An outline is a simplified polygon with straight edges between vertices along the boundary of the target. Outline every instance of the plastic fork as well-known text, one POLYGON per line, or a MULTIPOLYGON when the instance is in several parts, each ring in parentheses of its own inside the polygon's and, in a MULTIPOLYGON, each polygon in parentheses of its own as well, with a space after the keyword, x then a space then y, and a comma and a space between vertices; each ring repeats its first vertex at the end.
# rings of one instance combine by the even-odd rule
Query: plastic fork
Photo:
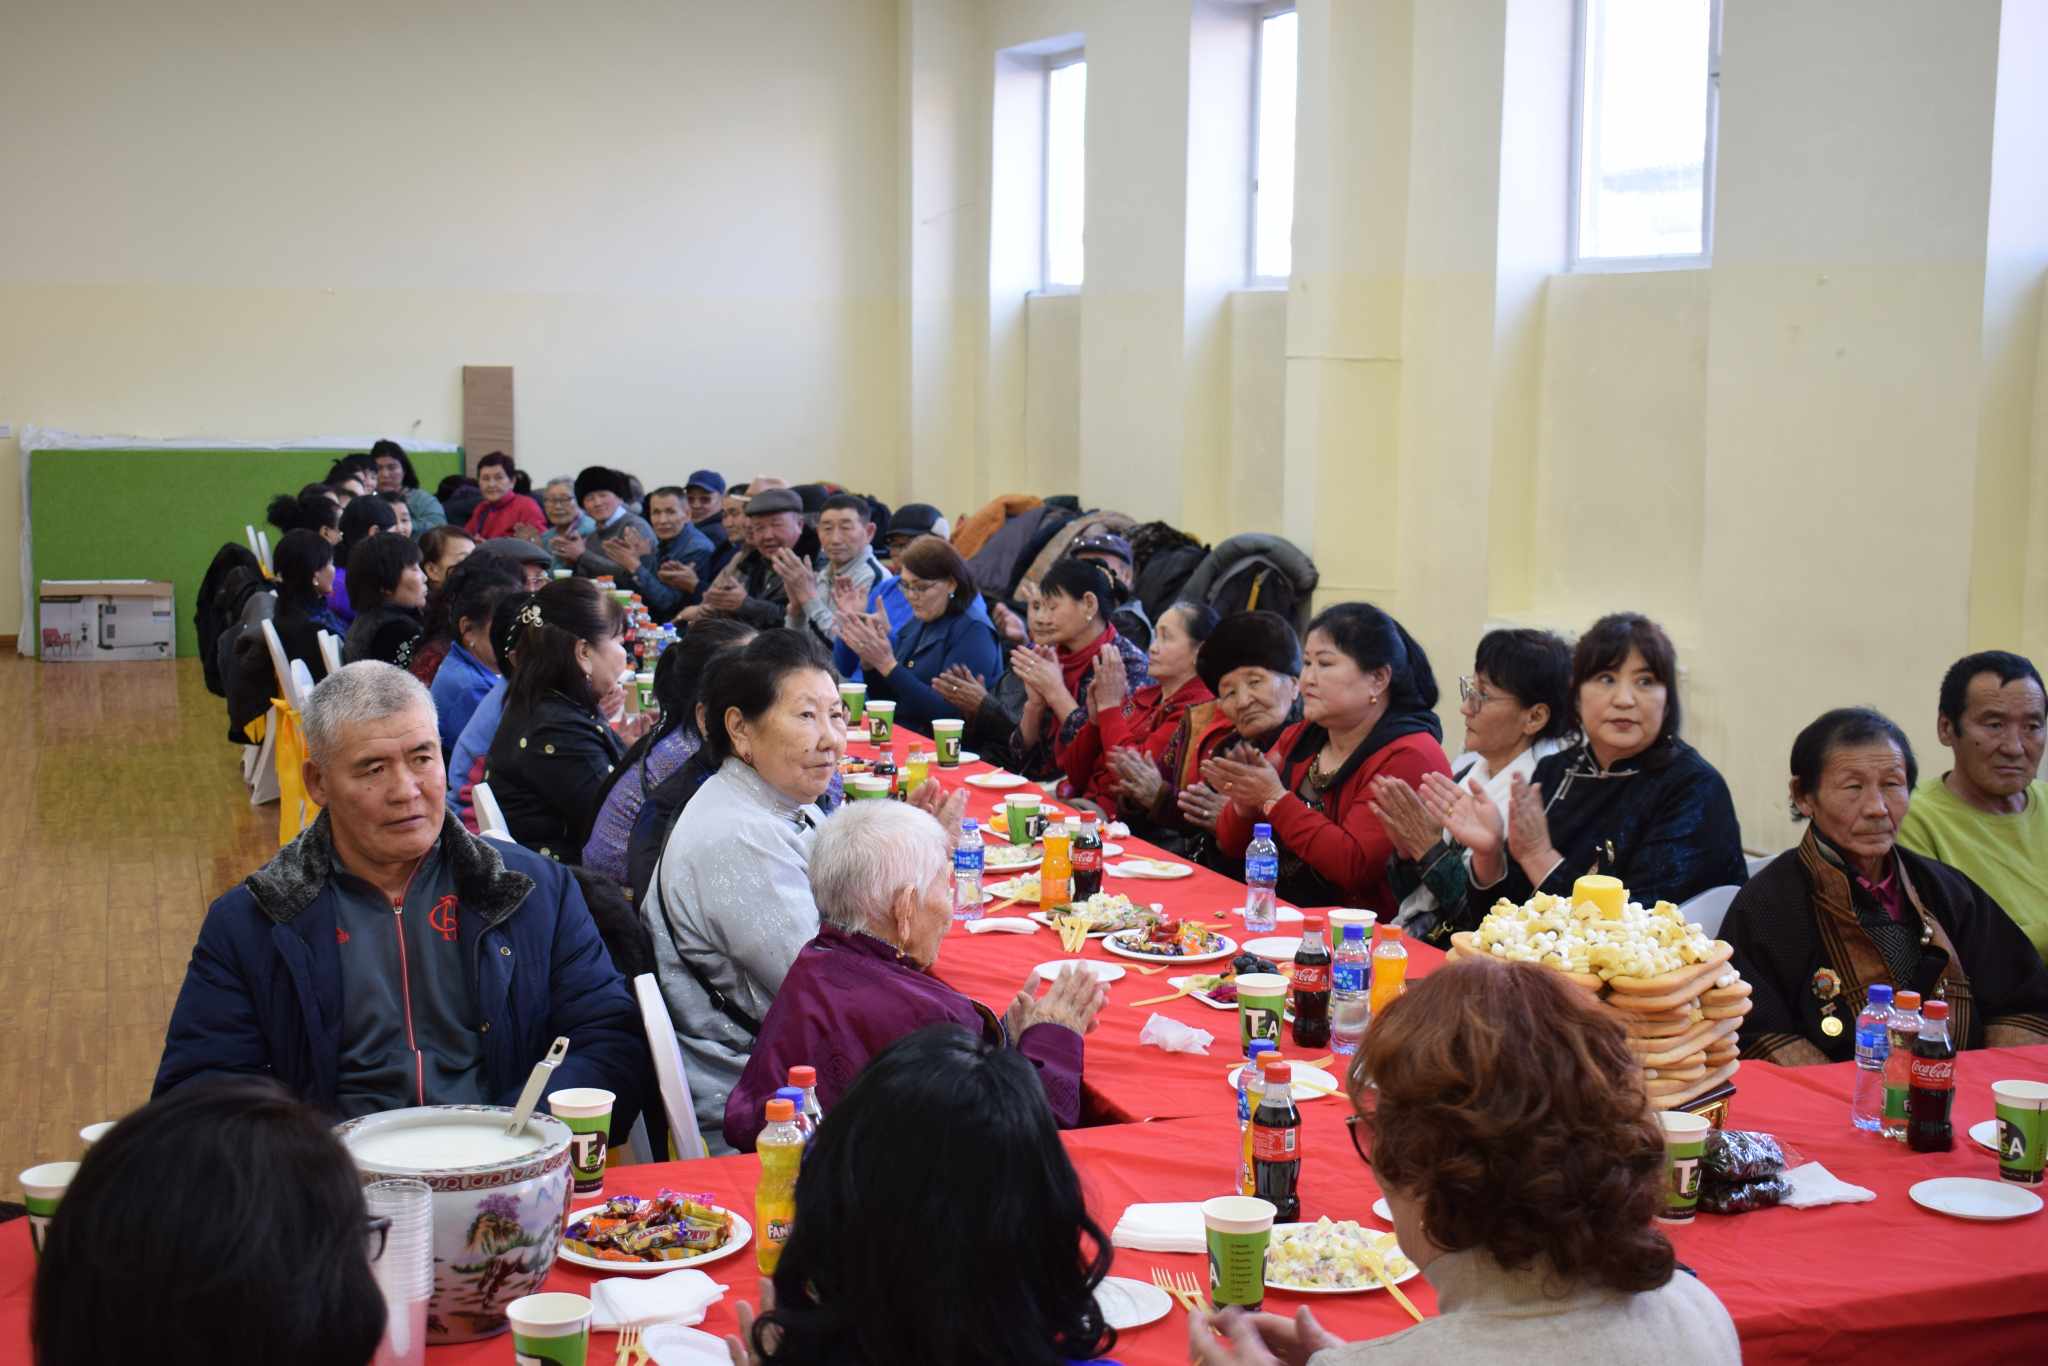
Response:
POLYGON ((1207 1287, 1192 1273, 1175 1273, 1174 1280, 1190 1309, 1199 1311, 1208 1309, 1207 1287))
POLYGON ((641 1345, 641 1329, 637 1326, 627 1326, 620 1331, 618 1339, 615 1366, 631 1366, 643 1357, 644 1351, 641 1345))
POLYGON ((1166 1293, 1184 1309, 1192 1309, 1196 1307, 1188 1301, 1172 1276, 1162 1268, 1152 1268, 1151 1278, 1154 1285, 1166 1293))

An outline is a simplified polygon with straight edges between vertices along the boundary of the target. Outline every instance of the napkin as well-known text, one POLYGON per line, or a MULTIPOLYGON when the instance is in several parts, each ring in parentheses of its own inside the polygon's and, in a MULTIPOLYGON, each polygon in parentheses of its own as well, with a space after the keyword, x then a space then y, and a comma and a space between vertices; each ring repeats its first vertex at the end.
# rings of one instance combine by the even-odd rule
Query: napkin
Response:
POLYGON ((1136 1204, 1128 1206, 1112 1231, 1112 1242, 1115 1247, 1154 1252, 1204 1252, 1207 1246, 1202 1206, 1199 1202, 1136 1204))
POLYGON ((699 1270, 684 1268, 653 1277, 621 1277, 598 1281, 590 1288, 594 1330, 609 1331, 633 1325, 645 1326, 665 1322, 701 1323, 709 1307, 723 1298, 728 1288, 699 1270))
POLYGON ((657 1366, 730 1366, 730 1355, 722 1339, 697 1329, 676 1324, 662 1324, 648 1328, 643 1336, 643 1344, 657 1366))
POLYGON ((1856 1203, 1872 1201, 1876 1198, 1875 1191, 1841 1181, 1818 1162, 1809 1162, 1786 1171, 1781 1175, 1791 1188, 1791 1193, 1780 1203, 1791 1208, 1811 1208, 1837 1203, 1856 1203))
POLYGON ((1105 836, 1112 838, 1129 838, 1133 832, 1127 823, 1119 820, 1110 822, 1104 832, 1105 836))
POLYGON ((996 917, 966 922, 967 933, 973 934, 996 933, 1029 934, 1036 932, 1039 927, 1037 923, 1025 917, 996 917))
POLYGON ((1208 1031, 1186 1025, 1154 1012, 1141 1031, 1140 1043, 1159 1046, 1163 1051, 1207 1055, 1214 1037, 1208 1031))

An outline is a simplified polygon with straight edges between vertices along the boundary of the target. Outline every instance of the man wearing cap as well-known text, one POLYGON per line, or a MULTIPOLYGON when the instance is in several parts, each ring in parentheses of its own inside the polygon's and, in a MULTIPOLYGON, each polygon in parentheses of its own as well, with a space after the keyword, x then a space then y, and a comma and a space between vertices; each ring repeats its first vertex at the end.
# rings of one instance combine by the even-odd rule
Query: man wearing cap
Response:
POLYGON ((787 487, 772 487, 764 491, 752 487, 746 508, 749 547, 729 564, 705 596, 703 604, 715 614, 734 616, 764 631, 786 625, 790 599, 787 584, 776 566, 779 559, 815 569, 816 536, 804 525, 802 496, 787 487))
POLYGON ((607 574, 617 579, 628 577, 598 549, 604 541, 622 536, 629 527, 651 547, 658 540, 649 522, 630 511, 625 502, 631 491, 630 481, 622 472, 602 466, 590 466, 578 473, 574 487, 576 499, 597 528, 589 537, 558 533, 549 544, 561 561, 573 563, 580 574, 593 577, 607 574))
POLYGON ((935 506, 922 503, 910 503, 896 510, 891 516, 884 540, 886 553, 881 557, 893 563, 895 556, 905 546, 922 535, 931 534, 947 540, 950 536, 950 524, 935 506))
POLYGON ((707 538, 714 551, 727 543, 723 514, 727 485, 723 476, 715 470, 699 469, 689 475, 684 485, 690 522, 707 538))
POLYGON ((475 548, 471 557, 491 556, 515 565, 521 573, 524 591, 536 591, 548 582, 552 558, 546 549, 522 538, 509 536, 486 540, 475 548))
POLYGON ((1149 648, 1152 632, 1152 625, 1141 601, 1133 594, 1134 574, 1134 558, 1132 546, 1124 536, 1105 530, 1096 530, 1084 535, 1071 546, 1069 554, 1095 563, 1109 575, 1118 590, 1120 601, 1107 616, 1120 634, 1130 638, 1142 648, 1149 648))
POLYGON ((650 545, 631 530, 603 542, 603 553, 625 572, 618 584, 637 589, 656 622, 670 622, 682 609, 695 603, 712 553, 711 543, 688 519, 685 489, 665 485, 648 496, 647 506, 657 541, 650 545))

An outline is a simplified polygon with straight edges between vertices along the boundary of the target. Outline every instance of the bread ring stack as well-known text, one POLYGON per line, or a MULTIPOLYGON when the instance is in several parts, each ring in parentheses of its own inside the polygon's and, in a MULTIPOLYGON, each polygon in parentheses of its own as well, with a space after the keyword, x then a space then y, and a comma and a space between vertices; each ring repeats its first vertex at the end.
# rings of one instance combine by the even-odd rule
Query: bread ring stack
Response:
POLYGON ((1605 878, 1582 878, 1570 901, 1541 895, 1521 907, 1499 902, 1477 931, 1454 933, 1448 959, 1483 955, 1544 965, 1585 991, 1622 1026, 1644 1070, 1645 1084, 1653 1109, 1678 1109, 1726 1083, 1738 1068, 1740 1021, 1749 1012, 1751 987, 1729 965, 1733 948, 1684 923, 1675 906, 1662 901, 1649 910, 1625 902, 1618 883, 1605 878), (1645 972, 1645 964, 1664 970, 1645 972))

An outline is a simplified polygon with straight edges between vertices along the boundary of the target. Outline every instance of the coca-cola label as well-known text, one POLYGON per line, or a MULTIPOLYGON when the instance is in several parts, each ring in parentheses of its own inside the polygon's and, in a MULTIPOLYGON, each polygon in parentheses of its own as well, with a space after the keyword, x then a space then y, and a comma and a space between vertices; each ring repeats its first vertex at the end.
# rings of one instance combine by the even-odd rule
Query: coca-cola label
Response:
POLYGON ((1253 1157, 1259 1161, 1292 1161, 1298 1157, 1297 1138, 1298 1130, 1293 1127, 1273 1127, 1254 1124, 1253 1129, 1253 1157))
POLYGON ((1296 992, 1322 992, 1330 989, 1331 981, 1330 965, 1326 963, 1305 964, 1297 961, 1291 965, 1292 986, 1296 992))
POLYGON ((1911 1063, 1911 1086, 1916 1089, 1927 1090, 1952 1090, 1954 1085, 1954 1058, 1937 1058, 1916 1056, 1911 1063))
POLYGON ((1099 846, 1088 848, 1077 846, 1071 851, 1071 865, 1074 872, 1087 872, 1098 871, 1102 866, 1102 852, 1099 846))

